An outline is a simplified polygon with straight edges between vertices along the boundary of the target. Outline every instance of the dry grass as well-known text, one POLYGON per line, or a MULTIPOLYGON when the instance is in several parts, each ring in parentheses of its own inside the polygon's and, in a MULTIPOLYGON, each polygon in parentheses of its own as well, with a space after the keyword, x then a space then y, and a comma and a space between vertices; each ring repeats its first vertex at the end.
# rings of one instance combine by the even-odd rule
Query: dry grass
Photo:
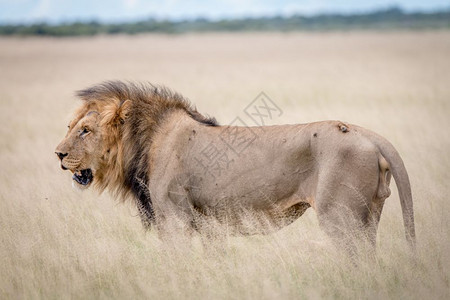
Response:
POLYGON ((0 239, 0 298, 165 298, 262 299, 295 298, 450 298, 450 204, 448 200, 450 157, 450 32, 396 33, 364 33, 295 34, 266 34, 106 37, 71 39, 0 39, 0 239), (227 252, 206 256, 199 245, 170 251, 160 243, 154 232, 143 232, 135 209, 106 195, 98 196, 92 191, 80 193, 72 189, 69 173, 61 171, 53 150, 63 136, 72 110, 77 104, 73 96, 73 91, 106 79, 145 80, 170 86, 194 101, 200 111, 216 116, 221 123, 227 123, 237 116, 244 116, 243 109, 261 91, 265 91, 285 112, 275 123, 294 123, 328 119, 339 119, 364 126, 386 136, 401 153, 411 177, 415 204, 418 245, 417 262, 412 262, 407 252, 398 198, 395 192, 386 203, 379 229, 377 262, 371 265, 363 258, 357 268, 327 246, 312 209, 292 225, 273 235, 247 238, 229 237, 227 252))

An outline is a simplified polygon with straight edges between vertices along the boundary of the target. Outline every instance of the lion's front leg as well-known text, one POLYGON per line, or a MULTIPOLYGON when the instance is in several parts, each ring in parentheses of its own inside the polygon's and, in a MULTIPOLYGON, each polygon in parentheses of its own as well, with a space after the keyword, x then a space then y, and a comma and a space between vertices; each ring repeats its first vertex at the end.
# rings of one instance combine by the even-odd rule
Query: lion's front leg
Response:
POLYGON ((161 189, 155 198, 155 205, 156 227, 160 238, 164 243, 176 248, 181 246, 190 245, 193 234, 195 230, 194 225, 194 210, 189 200, 188 190, 180 183, 184 183, 177 178, 170 181, 170 182, 166 189, 161 189))
POLYGON ((195 215, 195 219, 194 226, 197 232, 199 233, 205 255, 214 257, 218 254, 222 255, 226 254, 228 243, 229 231, 227 225, 221 224, 215 216, 203 214, 197 211, 195 215))
POLYGON ((158 236, 163 243, 173 249, 179 249, 183 248, 190 247, 194 231, 194 230, 190 221, 186 216, 181 215, 177 213, 172 213, 163 217, 159 216, 157 219, 156 225, 158 236))
POLYGON ((169 197, 157 206, 155 206, 155 213, 156 227, 159 238, 168 249, 178 251, 176 250, 191 249, 193 234, 195 231, 193 224, 193 214, 186 202, 184 206, 174 203, 169 197))

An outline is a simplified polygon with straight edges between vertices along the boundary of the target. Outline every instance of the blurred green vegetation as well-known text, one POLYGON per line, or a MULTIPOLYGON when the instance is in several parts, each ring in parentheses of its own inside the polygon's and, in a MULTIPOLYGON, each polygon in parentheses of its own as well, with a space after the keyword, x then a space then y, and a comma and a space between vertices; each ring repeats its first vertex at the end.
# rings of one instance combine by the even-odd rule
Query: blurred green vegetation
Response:
POLYGON ((30 35, 53 36, 81 36, 103 34, 173 33, 232 31, 319 31, 365 29, 384 30, 393 30, 400 29, 405 30, 450 29, 450 10, 428 13, 419 12, 415 13, 406 13, 397 7, 384 10, 361 14, 326 14, 314 16, 306 16, 296 15, 289 17, 271 17, 230 19, 215 21, 200 18, 195 20, 173 21, 164 21, 152 19, 130 23, 107 24, 94 21, 69 23, 53 25, 42 23, 27 25, 0 25, 0 35, 30 35))

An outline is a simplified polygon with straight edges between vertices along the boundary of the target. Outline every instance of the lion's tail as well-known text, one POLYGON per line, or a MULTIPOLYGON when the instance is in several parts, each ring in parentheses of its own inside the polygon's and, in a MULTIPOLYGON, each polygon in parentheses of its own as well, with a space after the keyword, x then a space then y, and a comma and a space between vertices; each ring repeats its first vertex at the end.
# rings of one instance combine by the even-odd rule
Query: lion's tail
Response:
POLYGON ((378 147, 383 157, 387 160, 390 165, 390 170, 395 180, 397 187, 401 205, 406 238, 413 251, 415 250, 416 242, 414 219, 413 202, 410 181, 405 167, 403 161, 393 145, 384 138, 375 133, 366 130, 361 128, 363 132, 368 132, 369 134, 368 138, 378 147))

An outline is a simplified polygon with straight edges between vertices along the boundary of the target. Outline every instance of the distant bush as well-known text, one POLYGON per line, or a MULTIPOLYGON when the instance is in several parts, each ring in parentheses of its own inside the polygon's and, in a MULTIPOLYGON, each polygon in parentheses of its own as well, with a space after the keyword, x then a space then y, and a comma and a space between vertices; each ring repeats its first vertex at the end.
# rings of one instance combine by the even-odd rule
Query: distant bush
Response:
POLYGON ((0 26, 0 35, 25 35, 48 36, 84 36, 102 34, 118 34, 159 33, 176 33, 218 31, 282 31, 341 30, 364 29, 389 30, 396 29, 450 29, 450 10, 431 13, 405 13, 396 7, 390 9, 363 14, 344 15, 340 14, 326 14, 308 17, 299 15, 288 17, 268 17, 233 19, 214 21, 203 19, 180 21, 159 21, 152 19, 132 23, 104 24, 95 21, 84 23, 79 22, 67 24, 51 25, 44 23, 28 25, 6 25, 0 26))

